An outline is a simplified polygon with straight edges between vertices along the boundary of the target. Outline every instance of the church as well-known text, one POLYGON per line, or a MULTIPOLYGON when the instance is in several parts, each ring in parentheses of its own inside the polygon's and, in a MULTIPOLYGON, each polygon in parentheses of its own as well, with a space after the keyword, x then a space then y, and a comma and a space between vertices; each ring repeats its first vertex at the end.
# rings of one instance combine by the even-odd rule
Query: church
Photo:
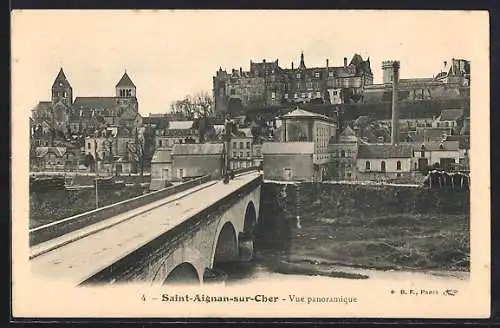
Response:
POLYGON ((73 89, 66 76, 62 67, 52 85, 52 93, 51 101, 42 101, 33 109, 32 114, 33 124, 48 129, 52 128, 57 131, 84 134, 89 134, 101 128, 112 126, 125 128, 131 131, 142 124, 142 118, 138 111, 138 103, 136 95, 136 87, 126 71, 115 87, 115 96, 111 97, 102 96, 92 97, 75 97, 73 100, 73 89))

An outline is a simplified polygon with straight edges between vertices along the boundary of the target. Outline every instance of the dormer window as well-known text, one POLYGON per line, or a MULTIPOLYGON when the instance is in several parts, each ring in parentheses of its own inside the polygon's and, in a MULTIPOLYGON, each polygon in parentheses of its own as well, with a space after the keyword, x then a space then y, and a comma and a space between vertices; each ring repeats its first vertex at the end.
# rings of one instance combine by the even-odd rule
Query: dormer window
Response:
POLYGON ((316 78, 319 78, 320 77, 320 73, 319 72, 315 72, 315 74, 314 74, 316 78))
POLYGON ((333 72, 329 72, 329 77, 333 77, 334 76, 333 72))
POLYGON ((296 78, 300 78, 300 73, 297 73, 296 76, 296 78))

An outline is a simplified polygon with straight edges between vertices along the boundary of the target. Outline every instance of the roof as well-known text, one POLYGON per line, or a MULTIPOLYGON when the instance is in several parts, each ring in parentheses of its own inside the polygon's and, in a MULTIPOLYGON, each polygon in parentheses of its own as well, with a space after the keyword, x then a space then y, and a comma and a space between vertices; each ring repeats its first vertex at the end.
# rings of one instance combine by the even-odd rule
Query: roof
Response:
POLYGON ((50 110, 52 107, 52 102, 50 101, 40 101, 34 109, 34 110, 39 111, 43 111, 50 110))
POLYGON ((440 121, 454 121, 461 117, 463 114, 463 109, 449 109, 441 111, 441 114, 439 118, 440 121))
POLYGON ((151 163, 163 163, 172 162, 171 155, 171 150, 169 149, 158 149, 160 150, 156 150, 152 158, 151 163))
POLYGON ((72 107, 75 109, 104 109, 113 108, 117 107, 119 98, 115 97, 76 97, 72 107))
POLYGON ((168 126, 168 130, 186 130, 191 129, 193 125, 193 121, 170 121, 168 126))
POLYGON ((363 159, 377 159, 400 158, 411 158, 413 155, 413 146, 405 144, 396 145, 396 146, 389 144, 365 144, 363 145, 359 145, 358 158, 363 159))
POLYGON ((352 128, 349 126, 347 126, 342 132, 341 134, 340 132, 340 136, 345 137, 352 137, 352 136, 356 137, 356 135, 352 128))
POLYGON ((277 154, 314 154, 314 142, 264 142, 262 149, 262 153, 266 155, 277 154))
MULTIPOLYGON (((449 135, 450 133, 450 128, 424 128, 423 130, 422 128, 424 140, 429 140, 427 139, 434 140, 439 140, 443 138, 443 135, 449 135)), ((418 133, 417 136, 415 137, 418 137, 418 133)))
POLYGON ((132 81, 126 72, 124 74, 117 84, 116 87, 135 87, 134 83, 132 81))
POLYGON ((38 157, 43 157, 48 153, 54 153, 56 156, 61 157, 66 153, 66 148, 64 147, 37 147, 35 150, 35 156, 38 157))
POLYGON ((54 82, 52 87, 71 87, 66 77, 62 68, 60 68, 60 70, 54 82))
POLYGON ((457 151, 459 148, 459 141, 446 141, 442 142, 436 141, 430 141, 432 142, 415 143, 414 145, 415 147, 415 151, 418 151, 424 149, 427 151, 457 151))
POLYGON ((224 148, 224 144, 220 143, 210 143, 205 144, 174 144, 172 150, 172 156, 181 155, 212 155, 216 154, 218 155, 223 153, 224 148))
POLYGON ((299 108, 296 108, 296 109, 282 116, 282 118, 288 119, 291 118, 315 118, 332 121, 331 120, 331 118, 327 117, 327 116, 307 111, 303 110, 299 108))
POLYGON ((357 125, 365 125, 369 124, 372 120, 367 116, 360 116, 353 122, 357 125))
POLYGON ((459 144, 459 149, 470 149, 470 137, 466 135, 450 135, 449 137, 448 135, 445 141, 457 141, 459 144))

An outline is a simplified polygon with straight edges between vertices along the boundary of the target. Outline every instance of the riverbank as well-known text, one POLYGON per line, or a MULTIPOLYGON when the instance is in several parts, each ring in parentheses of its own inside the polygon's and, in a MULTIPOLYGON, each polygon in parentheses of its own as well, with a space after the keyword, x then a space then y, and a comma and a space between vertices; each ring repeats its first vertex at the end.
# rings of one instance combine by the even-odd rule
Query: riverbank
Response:
POLYGON ((270 261, 275 272, 308 275, 336 276, 335 267, 348 267, 357 269, 406 271, 465 272, 469 271, 469 192, 443 190, 435 191, 415 187, 323 184, 304 183, 299 185, 267 183, 262 188, 261 218, 256 246, 262 250, 279 250, 280 255, 270 261))

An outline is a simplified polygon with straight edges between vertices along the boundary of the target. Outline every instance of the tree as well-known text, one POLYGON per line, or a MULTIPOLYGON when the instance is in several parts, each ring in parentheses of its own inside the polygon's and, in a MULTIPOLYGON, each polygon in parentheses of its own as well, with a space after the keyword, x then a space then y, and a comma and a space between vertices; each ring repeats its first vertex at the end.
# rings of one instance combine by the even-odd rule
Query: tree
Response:
POLYGON ((154 151, 154 131, 150 126, 146 126, 143 131, 139 131, 136 127, 135 138, 134 143, 130 144, 128 150, 133 160, 138 167, 140 171, 140 175, 142 176, 144 172, 145 165, 150 161, 153 155, 154 151))
POLYGON ((186 119, 191 120, 196 118, 207 117, 213 117, 214 113, 213 108, 213 97, 207 92, 203 91, 193 95, 186 95, 182 100, 178 100, 171 103, 170 107, 172 112, 174 113, 183 115, 186 119))

